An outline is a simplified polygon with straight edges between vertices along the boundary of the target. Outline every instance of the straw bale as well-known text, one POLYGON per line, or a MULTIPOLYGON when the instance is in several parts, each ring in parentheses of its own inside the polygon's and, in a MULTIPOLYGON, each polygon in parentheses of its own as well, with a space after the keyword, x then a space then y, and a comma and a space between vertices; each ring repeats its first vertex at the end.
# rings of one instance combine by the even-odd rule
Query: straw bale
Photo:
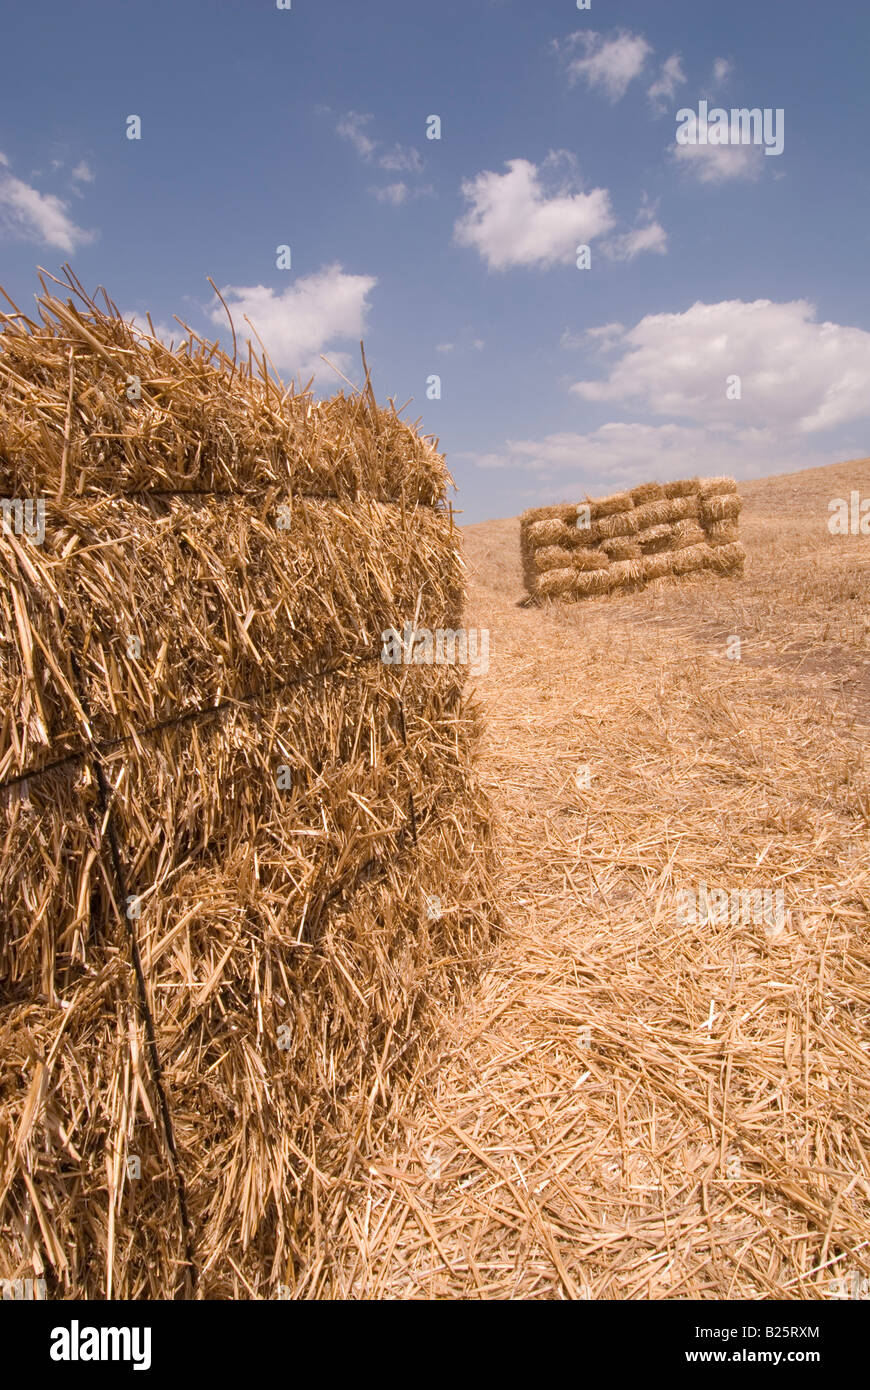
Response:
POLYGON ((572 562, 572 552, 562 547, 553 545, 541 547, 533 552, 533 561, 536 571, 541 572, 556 568, 567 568, 572 562))
POLYGON ((698 498, 691 496, 671 499, 663 498, 647 503, 637 508, 634 514, 638 522, 638 529, 642 530, 648 527, 671 523, 698 516, 698 498))
POLYGON ((602 568, 575 574, 571 590, 574 595, 583 596, 591 594, 607 592, 612 584, 610 568, 606 569, 602 568))
POLYGON ((175 716, 281 683, 288 669, 320 671, 367 650, 380 631, 403 624, 422 590, 428 598, 419 622, 434 629, 455 626, 462 606, 462 566, 457 552, 438 574, 432 560, 450 551, 448 518, 430 509, 405 512, 367 498, 346 509, 326 501, 297 499, 288 518, 267 498, 259 515, 230 498, 180 496, 167 499, 74 499, 46 505, 46 542, 41 546, 13 536, 0 537, 0 696, 15 718, 0 731, 0 782, 97 741, 123 738, 175 716), (26 625, 28 647, 16 639, 26 625), (329 568, 330 585, 322 585, 323 567, 329 568))
POLYGON ((528 543, 531 547, 562 545, 566 543, 565 538, 568 528, 564 522, 556 518, 550 518, 537 521, 530 524, 527 531, 528 543))
POLYGON ((689 496, 697 494, 700 488, 700 480, 696 477, 683 480, 677 480, 664 484, 664 493, 665 497, 670 498, 689 496))
POLYGON ((672 573, 678 576, 703 569, 709 565, 710 547, 703 541, 683 547, 672 552, 672 573))
POLYGON ((742 571, 746 555, 743 545, 739 541, 708 548, 709 554, 708 564, 710 568, 719 572, 728 573, 742 571))
MULTIPOLYGON (((449 991, 470 968, 484 938, 484 905, 473 872, 451 879, 445 866, 462 862, 469 839, 483 845, 480 809, 465 766, 447 757, 445 744, 437 790, 419 770, 412 787, 419 794, 416 845, 406 830, 398 797, 392 810, 393 838, 370 846, 365 863, 351 865, 331 886, 306 869, 308 854, 297 852, 289 872, 278 876, 265 840, 190 869, 148 900, 136 929, 166 1084, 172 1096, 174 1127, 196 1262, 209 1270, 200 1291, 206 1297, 248 1297, 232 1266, 264 1297, 299 1255, 311 1217, 311 1155, 323 1174, 342 1172, 381 1088, 391 1100, 412 1063, 426 990, 449 991), (431 891, 442 897, 444 914, 431 921, 424 900, 431 891), (289 1029, 290 1046, 283 1046, 282 1024, 289 1029)), ((110 943, 88 943, 85 966, 58 978, 57 994, 45 1005, 19 1004, 0 1018, 4 1122, 14 1134, 28 1113, 34 1053, 48 1059, 39 1080, 45 1100, 31 1120, 24 1156, 58 1241, 39 1243, 55 1292, 130 1297, 183 1292, 184 1246, 171 1167, 166 1163, 157 1098, 146 1074, 147 1041, 131 1000, 136 994, 130 966, 114 929, 110 943), (133 1154, 141 1160, 142 1178, 130 1181, 126 1161, 133 1154), (107 1193, 106 1157, 115 1175, 107 1193)), ((28 1212, 28 1191, 19 1171, 8 1192, 7 1207, 22 1216, 28 1212)), ((406 730, 410 745, 433 752, 426 723, 411 713, 406 730)), ((23 1223, 3 1250, 14 1258, 30 1253, 23 1223)), ((323 822, 319 841, 312 841, 315 861, 328 852, 323 822)), ((330 823, 341 813, 339 801, 329 804, 330 823)), ((462 741, 469 726, 453 724, 462 741)))
POLYGON ((521 522, 529 526, 541 520, 556 519, 570 525, 575 524, 577 513, 577 505, 564 503, 529 509, 522 514, 521 522))
POLYGON ((612 587, 632 587, 643 582, 644 574, 642 562, 638 553, 638 557, 615 561, 610 565, 610 572, 612 587))
POLYGON ((583 571, 590 571, 603 568, 609 564, 609 558, 603 549, 576 549, 571 552, 571 563, 575 569, 583 571))
POLYGON ((593 522, 592 530, 588 533, 590 540, 598 541, 633 535, 642 528, 643 522, 639 515, 639 509, 634 509, 603 517, 599 521, 593 522))
POLYGON ((0 542, 0 692, 5 698, 0 803, 0 1277, 45 1273, 52 1297, 170 1298, 194 1293, 226 1298, 269 1297, 309 1246, 318 1196, 350 1171, 360 1136, 393 1114, 418 1065, 429 1019, 477 967, 492 924, 489 814, 472 766, 480 719, 464 694, 465 666, 382 662, 382 633, 388 628, 458 629, 464 596, 461 559, 444 503, 448 475, 436 450, 366 392, 320 404, 200 343, 174 355, 84 298, 81 312, 43 295, 40 325, 10 316, 0 342, 0 471, 7 494, 47 492, 45 544, 6 534, 0 542), (126 375, 142 370, 142 402, 124 400, 126 375), (140 1159, 141 1178, 127 1173, 127 1157, 140 1159))
POLYGON ((666 495, 663 486, 657 482, 650 482, 645 484, 639 485, 631 490, 632 499, 635 506, 639 506, 651 501, 660 499, 666 495))
POLYGON ((653 526, 639 533, 637 539, 643 553, 648 554, 667 549, 673 549, 674 529, 672 525, 663 524, 653 526))
POLYGON ((699 492, 702 500, 717 495, 736 494, 738 489, 734 478, 728 476, 705 477, 699 480, 699 492))
POLYGON ((712 521, 706 528, 706 537, 711 546, 716 546, 735 543, 739 538, 739 528, 736 520, 712 521))
POLYGON ((703 543, 707 538, 707 534, 699 523, 692 518, 687 518, 676 523, 673 528, 673 540, 672 549, 677 550, 703 543))
POLYGON ((319 402, 306 393, 288 391, 257 358, 234 366, 214 344, 205 344, 187 329, 184 349, 174 352, 114 314, 101 313, 72 281, 67 287, 81 300, 80 307, 47 293, 38 298, 40 321, 33 332, 16 316, 4 315, 0 354, 3 407, 0 422, 0 496, 58 496, 62 486, 72 494, 201 491, 262 494, 265 490, 356 498, 361 492, 380 500, 432 504, 442 498, 449 475, 432 442, 421 437, 391 409, 379 409, 371 392, 319 402), (72 351, 72 401, 68 447, 64 449, 72 351), (141 400, 133 403, 126 394, 132 376, 141 382, 141 400))
POLYGON ((641 562, 644 581, 648 581, 674 573, 673 564, 675 552, 660 552, 655 554, 645 555, 641 562))
MULTIPOLYGON (((425 754, 424 745, 403 744, 397 734, 396 692, 402 679, 406 726, 416 720, 421 730, 451 726, 460 707, 461 676, 456 666, 393 668, 373 660, 324 679, 289 686, 279 694, 180 721, 138 737, 136 747, 120 743, 103 750, 101 760, 117 843, 131 847, 132 862, 126 874, 128 894, 146 901, 163 892, 190 855, 222 863, 247 846, 258 858, 261 874, 271 865, 283 883, 285 900, 303 921, 319 896, 353 875, 375 847, 390 843, 402 826, 406 797, 400 792, 425 754), (293 786, 279 788, 279 776, 293 786), (354 797, 368 803, 364 813, 354 797)), ((19 783, 0 795, 0 832, 3 836, 4 871, 0 879, 0 904, 7 929, 0 937, 0 966, 9 984, 27 980, 29 989, 50 993, 50 973, 71 970, 86 951, 91 922, 111 918, 115 891, 105 864, 106 834, 99 781, 89 757, 69 758, 61 767, 26 780, 26 800, 19 783)))
POLYGON ((701 499, 701 516, 704 523, 708 525, 714 522, 733 521, 738 517, 742 506, 742 502, 738 495, 728 495, 714 494, 701 499))
POLYGON ((536 591, 538 596, 547 598, 571 592, 574 581, 578 576, 578 571, 571 567, 550 570, 540 576, 536 591))
POLYGON ((626 491, 597 499, 586 499, 590 509, 591 519, 594 521, 631 510, 634 504, 631 492, 626 491))
POLYGON ((637 540, 628 537, 603 540, 600 548, 611 560, 619 562, 639 558, 642 552, 637 540))

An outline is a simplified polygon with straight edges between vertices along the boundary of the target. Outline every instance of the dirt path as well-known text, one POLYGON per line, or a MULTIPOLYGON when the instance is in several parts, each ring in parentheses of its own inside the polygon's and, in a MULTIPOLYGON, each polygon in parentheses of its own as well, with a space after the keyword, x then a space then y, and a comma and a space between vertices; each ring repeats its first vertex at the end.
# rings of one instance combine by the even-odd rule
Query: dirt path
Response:
POLYGON ((488 722, 482 770, 498 814, 506 934, 463 1011, 445 1029, 437 1066, 389 1151, 367 1155, 369 1173, 357 1183, 323 1291, 339 1296, 419 1298, 809 1298, 830 1296, 833 1276, 866 1282, 870 1272, 870 1055, 870 805, 863 732, 833 696, 765 664, 734 662, 690 630, 656 627, 642 620, 653 598, 538 610, 518 609, 498 543, 475 545, 472 538, 473 593, 469 623, 491 628, 491 668, 478 685, 488 722), (756 920, 680 922, 676 894, 708 888, 782 890, 786 913, 781 927, 756 920))

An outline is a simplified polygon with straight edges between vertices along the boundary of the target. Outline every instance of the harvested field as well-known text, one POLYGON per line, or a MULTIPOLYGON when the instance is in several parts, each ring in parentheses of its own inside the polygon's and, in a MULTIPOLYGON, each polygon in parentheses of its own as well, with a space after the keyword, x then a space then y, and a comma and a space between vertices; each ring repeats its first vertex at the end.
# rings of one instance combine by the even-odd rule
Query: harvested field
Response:
POLYGON ((506 937, 461 1016, 446 1023, 418 1074, 417 1099, 404 1115, 404 1138, 368 1147, 334 1227, 330 1260, 300 1294, 357 1298, 818 1300, 869 1285, 870 1250, 870 539, 828 534, 828 499, 870 492, 870 460, 742 485, 746 575, 717 581, 706 572, 589 598, 584 604, 523 608, 516 519, 466 528, 473 621, 490 626, 496 659, 480 687, 486 718, 486 783, 495 804, 506 937), (706 889, 783 892, 782 922, 720 904, 681 920, 678 893, 706 889))

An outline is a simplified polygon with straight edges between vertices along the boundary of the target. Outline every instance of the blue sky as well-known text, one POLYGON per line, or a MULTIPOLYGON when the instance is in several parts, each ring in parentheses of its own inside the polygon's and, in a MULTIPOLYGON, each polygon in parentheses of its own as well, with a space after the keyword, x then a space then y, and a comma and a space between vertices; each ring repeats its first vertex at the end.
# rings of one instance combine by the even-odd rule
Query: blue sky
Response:
POLYGON ((414 398, 405 414, 440 439, 459 488, 464 521, 512 515, 531 505, 697 471, 754 476, 870 453, 870 160, 870 7, 855 0, 733 0, 726 6, 596 0, 584 11, 572 0, 293 0, 289 11, 265 0, 58 4, 10 7, 4 19, 5 72, 0 99, 0 283, 26 309, 32 301, 37 264, 55 272, 66 259, 89 288, 103 283, 125 314, 150 315, 169 334, 176 313, 203 334, 225 336, 225 320, 205 279, 211 275, 229 300, 240 337, 248 314, 286 378, 316 370, 316 390, 341 383, 319 354, 359 381, 358 339, 363 335, 378 397, 414 398), (778 156, 749 145, 677 147, 676 112, 711 107, 783 110, 784 148, 778 156), (427 117, 441 117, 441 140, 427 140, 427 117), (129 115, 141 117, 141 140, 126 138, 129 115), (280 245, 291 246, 291 269, 276 266, 280 245), (590 267, 578 270, 576 247, 590 247, 590 267), (426 398, 431 376, 441 377, 441 399, 426 398))

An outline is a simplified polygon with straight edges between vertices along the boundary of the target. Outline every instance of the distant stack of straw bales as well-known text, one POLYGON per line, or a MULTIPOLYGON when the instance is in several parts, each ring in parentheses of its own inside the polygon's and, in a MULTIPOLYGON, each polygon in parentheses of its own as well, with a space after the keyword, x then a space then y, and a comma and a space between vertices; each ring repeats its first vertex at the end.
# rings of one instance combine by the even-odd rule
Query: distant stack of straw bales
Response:
POLYGON ((525 586, 535 600, 556 597, 572 599, 642 586, 649 581, 666 576, 680 576, 706 569, 722 574, 741 573, 746 554, 739 540, 738 521, 741 504, 734 479, 727 477, 681 480, 663 484, 652 482, 603 498, 529 510, 521 517, 521 548, 525 586))
POLYGON ((419 1060, 434 1006, 444 1007, 479 959, 490 919, 488 815, 471 766, 478 722, 458 666, 383 665, 381 632, 413 621, 432 630, 457 628, 465 595, 458 539, 444 501, 449 476, 436 449, 366 391, 321 402, 285 390, 252 353, 242 367, 191 334, 176 353, 92 302, 71 278, 78 304, 44 293, 38 322, 7 313, 0 339, 0 493, 44 502, 42 543, 4 521, 0 548, 0 1277, 47 1279, 49 1297, 268 1297, 289 1286, 323 1237, 317 1221, 340 1191, 374 1123, 386 1124, 419 1060))

